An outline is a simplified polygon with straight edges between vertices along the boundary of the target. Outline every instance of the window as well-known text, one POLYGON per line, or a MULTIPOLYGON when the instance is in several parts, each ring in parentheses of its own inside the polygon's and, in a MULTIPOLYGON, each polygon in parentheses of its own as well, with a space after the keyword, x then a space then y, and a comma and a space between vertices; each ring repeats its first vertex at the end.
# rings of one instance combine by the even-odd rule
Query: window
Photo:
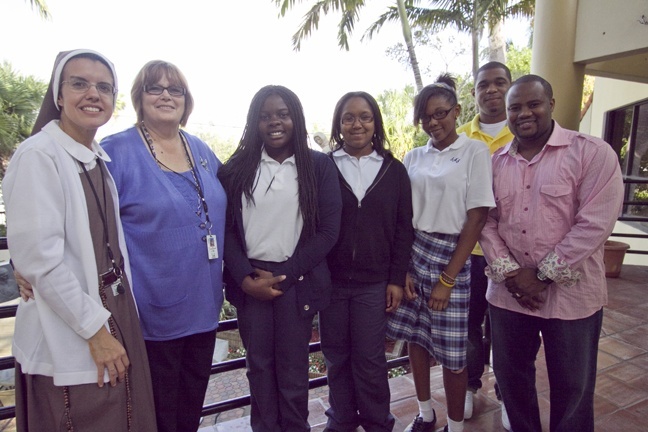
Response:
POLYGON ((618 155, 625 185, 623 217, 633 221, 643 221, 648 225, 648 99, 627 106, 606 112, 605 133, 605 140, 610 143, 618 155))

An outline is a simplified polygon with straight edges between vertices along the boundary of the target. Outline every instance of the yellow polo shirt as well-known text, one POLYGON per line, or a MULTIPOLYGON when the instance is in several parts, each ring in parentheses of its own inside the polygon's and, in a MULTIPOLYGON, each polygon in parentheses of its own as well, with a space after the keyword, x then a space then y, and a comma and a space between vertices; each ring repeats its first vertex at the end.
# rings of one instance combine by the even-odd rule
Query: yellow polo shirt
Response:
MULTIPOLYGON (((514 137, 507 125, 499 132, 497 136, 493 137, 485 133, 480 129, 479 114, 474 117, 472 121, 461 126, 457 130, 458 133, 465 133, 470 138, 484 142, 489 148, 491 155, 498 149, 512 141, 514 137)), ((483 256, 483 253, 478 242, 472 252, 471 254, 483 256)))

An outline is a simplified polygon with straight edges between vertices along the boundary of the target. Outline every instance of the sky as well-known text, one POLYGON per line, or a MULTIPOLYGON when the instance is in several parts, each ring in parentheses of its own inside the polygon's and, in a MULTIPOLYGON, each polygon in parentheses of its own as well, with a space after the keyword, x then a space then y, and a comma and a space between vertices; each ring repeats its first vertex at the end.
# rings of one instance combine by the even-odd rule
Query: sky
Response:
MULTIPOLYGON (((385 54, 386 49, 403 40, 399 24, 389 24, 370 41, 359 41, 365 30, 394 1, 386 0, 371 0, 357 23, 349 52, 338 50, 336 36, 337 14, 331 14, 320 21, 320 28, 304 41, 300 52, 292 50, 291 39, 308 7, 301 5, 281 18, 273 0, 184 0, 180 2, 164 2, 149 0, 45 0, 53 17, 45 22, 31 7, 28 0, 1 0, 0 5, 0 20, 3 32, 0 61, 8 61, 18 72, 48 81, 58 51, 87 48, 101 52, 115 64, 122 98, 127 103, 124 111, 99 131, 98 138, 123 129, 133 124, 136 118, 130 103, 130 86, 139 69, 149 60, 160 59, 174 63, 185 74, 196 105, 187 125, 188 132, 208 131, 226 139, 238 140, 242 132, 249 104, 256 91, 268 84, 281 84, 292 90, 301 98, 310 132, 321 131, 328 132, 335 103, 345 92, 363 90, 375 96, 388 89, 400 89, 414 81, 412 72, 385 54)), ((450 72, 463 73, 470 70, 469 57, 455 58, 449 46, 449 54, 442 57, 434 53, 416 52, 420 59, 433 65, 430 76, 423 76, 424 84, 428 83, 450 63, 450 72)), ((523 26, 506 26, 517 33, 507 36, 525 38, 523 26)), ((469 48, 469 38, 460 36, 453 42, 469 48)), ((455 32, 449 31, 442 35, 442 40, 450 41, 455 32)))

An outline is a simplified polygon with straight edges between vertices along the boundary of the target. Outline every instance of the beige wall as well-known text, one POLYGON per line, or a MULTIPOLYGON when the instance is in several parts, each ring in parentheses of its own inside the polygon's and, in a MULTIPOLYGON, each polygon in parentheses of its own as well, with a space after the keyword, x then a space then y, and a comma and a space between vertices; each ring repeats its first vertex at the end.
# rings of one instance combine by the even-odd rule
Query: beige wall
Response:
POLYGON ((644 25, 639 22, 643 14, 648 21, 648 2, 644 0, 578 0, 577 30, 574 61, 579 62, 589 62, 617 57, 621 54, 629 54, 648 50, 648 25, 644 25))
POLYGON ((588 118, 581 122, 580 131, 602 138, 604 125, 604 116, 606 111, 624 106, 648 98, 648 84, 638 83, 606 78, 597 77, 595 81, 594 90, 594 99, 591 107, 588 113, 588 118))

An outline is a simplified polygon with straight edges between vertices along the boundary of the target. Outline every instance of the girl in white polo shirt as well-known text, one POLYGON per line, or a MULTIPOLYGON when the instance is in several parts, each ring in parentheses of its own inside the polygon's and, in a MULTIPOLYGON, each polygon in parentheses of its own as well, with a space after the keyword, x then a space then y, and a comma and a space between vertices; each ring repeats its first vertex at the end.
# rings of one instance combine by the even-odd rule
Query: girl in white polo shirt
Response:
POLYGON ((462 110, 457 100, 454 80, 447 74, 440 76, 435 83, 422 89, 414 100, 414 123, 421 126, 430 137, 427 145, 411 150, 404 159, 412 185, 415 238, 405 292, 406 300, 388 322, 388 336, 408 341, 408 349, 420 412, 405 431, 433 431, 436 418, 431 402, 429 372, 431 355, 442 365, 449 423, 445 429, 452 432, 463 431, 463 409, 467 384, 466 355, 470 281, 470 254, 486 221, 488 209, 494 206, 490 158, 488 149, 484 143, 456 134, 456 120, 462 110))

